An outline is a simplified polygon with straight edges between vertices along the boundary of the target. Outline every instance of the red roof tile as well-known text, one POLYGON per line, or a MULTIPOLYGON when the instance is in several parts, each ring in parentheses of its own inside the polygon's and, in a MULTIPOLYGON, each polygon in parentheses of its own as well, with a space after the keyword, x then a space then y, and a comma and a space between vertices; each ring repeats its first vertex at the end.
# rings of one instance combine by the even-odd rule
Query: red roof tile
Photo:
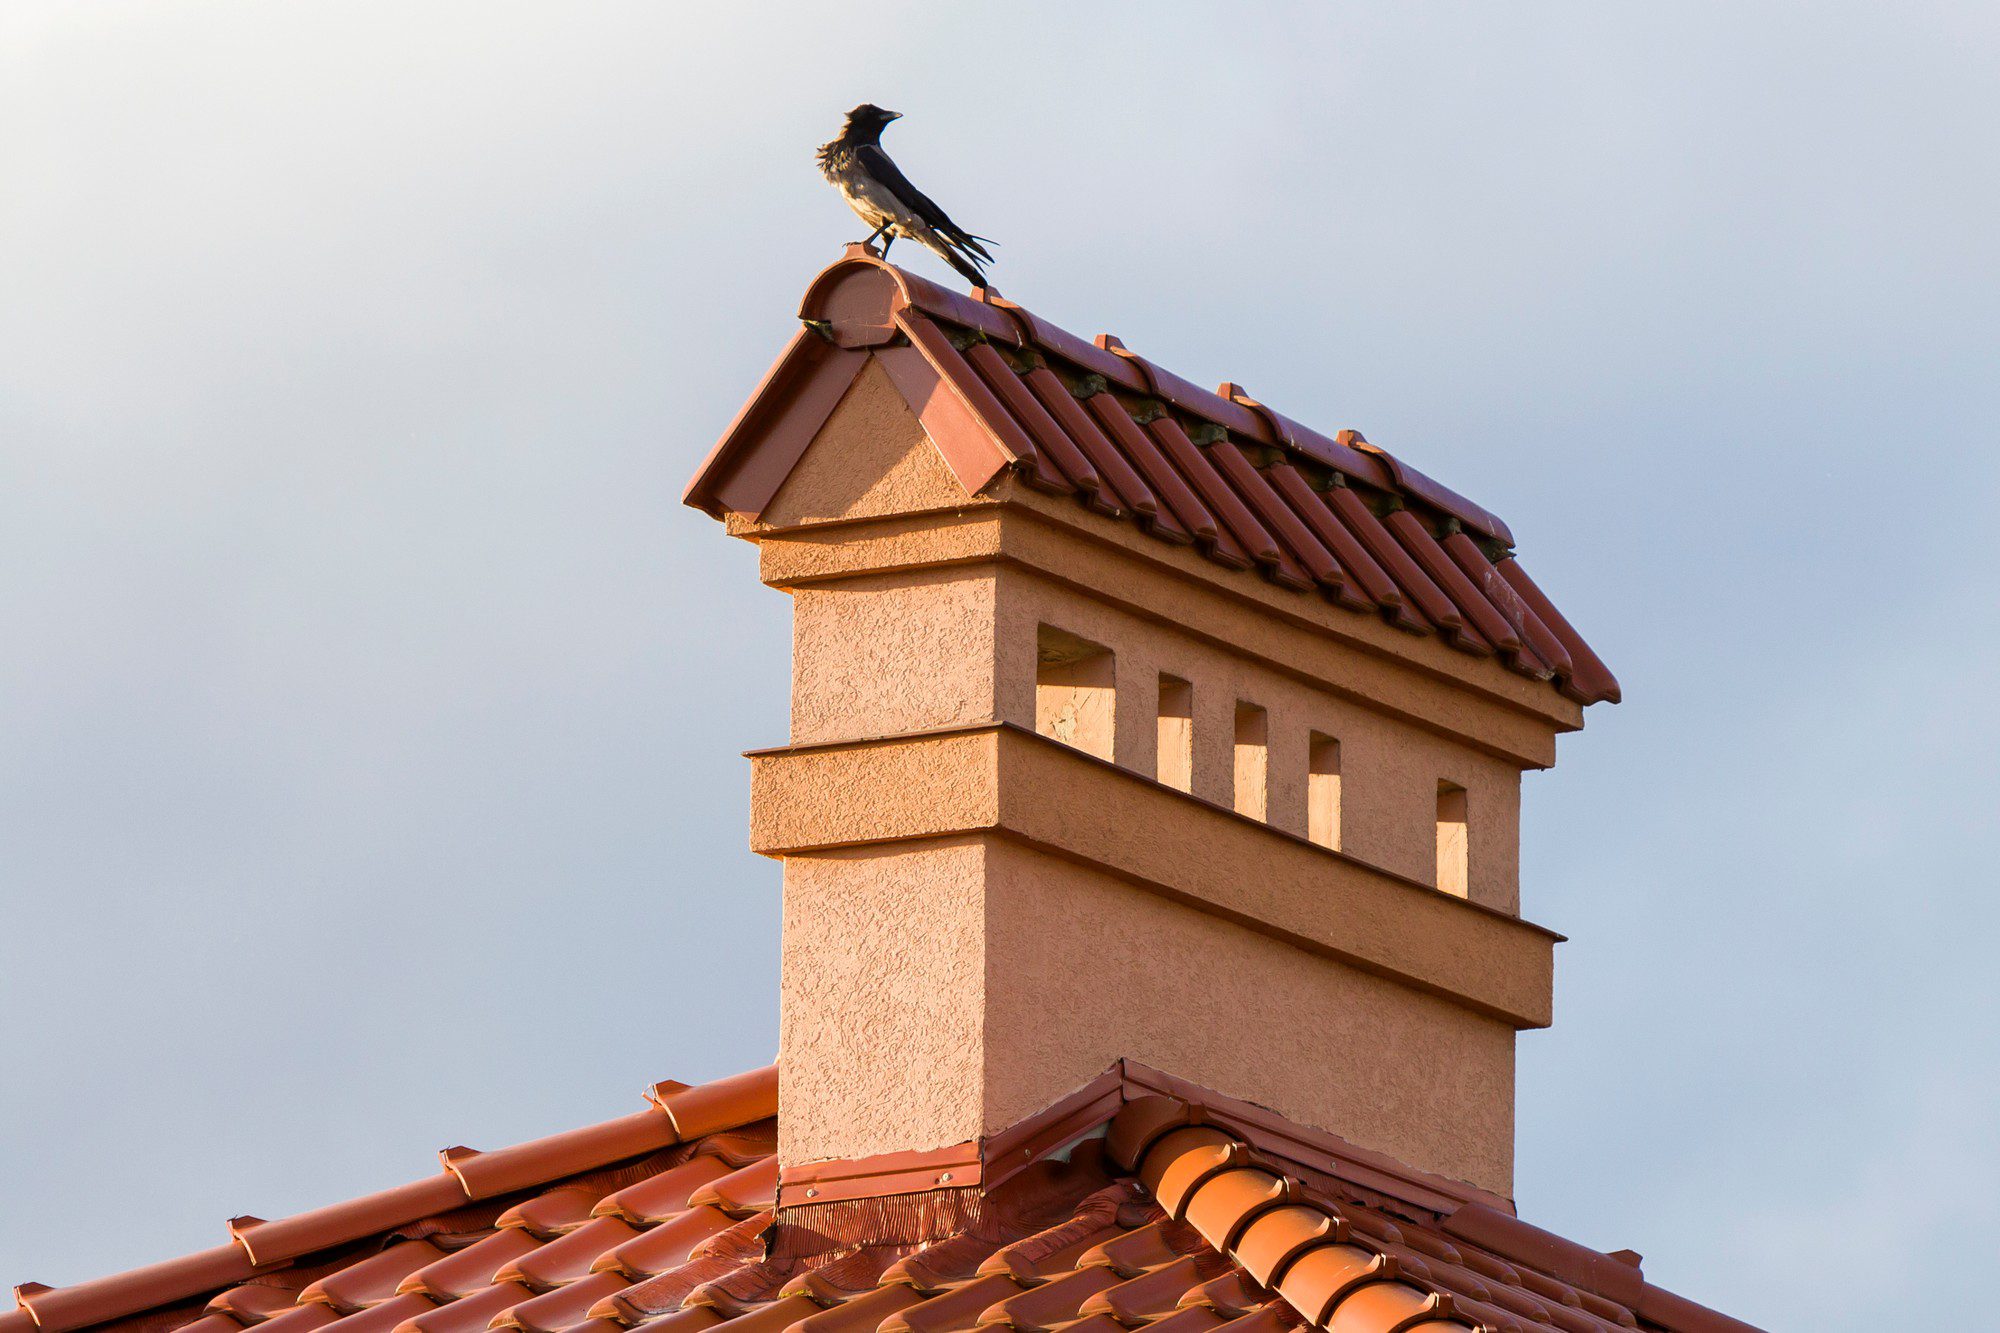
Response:
POLYGON ((988 290, 961 296, 852 247, 810 286, 800 310, 807 329, 795 338, 688 486, 686 501, 711 513, 757 515, 767 505, 872 352, 912 403, 960 482, 976 493, 1002 471, 1171 543, 1194 543, 1212 560, 1444 643, 1554 686, 1582 704, 1619 698, 1616 679, 1520 569, 1511 533, 1500 519, 1349 430, 1329 438, 1249 397, 1232 382, 1211 393, 1137 355, 1107 334, 1087 343, 988 290))
POLYGON ((1205 1106, 1151 1092, 1166 1076, 1126 1080, 1090 1123, 1062 1121, 1083 1138, 993 1186, 935 1191, 932 1208, 894 1213, 895 1199, 821 1201, 769 1211, 778 1176, 770 1135, 776 1080, 763 1071, 753 1078, 661 1094, 675 1121, 701 1131, 661 1148, 657 1132, 631 1133, 631 1118, 495 1153, 517 1194, 475 1207, 455 1170, 449 1198, 406 1187, 287 1220, 242 1228, 232 1246, 62 1289, 22 1286, 22 1308, 0 1317, 0 1333, 66 1333, 144 1316, 155 1333, 233 1333, 252 1325, 278 1333, 475 1333, 519 1328, 527 1333, 707 1333, 950 1333, 981 1328, 1073 1333, 1278 1333, 1306 1322, 1325 1333, 1498 1330, 1532 1333, 1607 1333, 1614 1329, 1741 1333, 1747 1327, 1649 1284, 1632 1255, 1606 1255, 1526 1224, 1497 1205, 1222 1097, 1205 1106), (253 1277, 244 1246, 266 1229, 322 1243, 253 1277), (384 1217, 386 1198, 445 1202, 430 1213, 400 1215, 365 1231, 326 1220, 384 1217), (917 1236, 909 1217, 942 1219, 917 1236), (564 1174, 534 1178, 525 1162, 564 1174))

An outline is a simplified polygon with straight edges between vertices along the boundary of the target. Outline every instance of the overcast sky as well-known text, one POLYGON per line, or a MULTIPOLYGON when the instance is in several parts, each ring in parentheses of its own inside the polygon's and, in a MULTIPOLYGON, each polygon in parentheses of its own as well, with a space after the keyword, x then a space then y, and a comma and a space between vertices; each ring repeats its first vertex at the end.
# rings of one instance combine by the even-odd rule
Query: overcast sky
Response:
POLYGON ((678 502, 679 488, 790 333, 803 284, 859 230, 810 157, 860 99, 905 111, 888 144, 914 179, 999 250, 1006 293, 1084 335, 1103 329, 1199 383, 1225 379, 1325 430, 1351 425, 1509 520, 1528 566, 1619 674, 1626 692, 1525 786, 1524 911, 1560 932, 1556 1027, 1521 1040, 1519 1203, 1528 1218, 1599 1247, 1639 1249, 1652 1280, 1769 1327, 1856 1331, 1962 1320, 2000 1242, 1994 813, 2000 790, 2000 446, 2000 12, 1990 4, 1143 6, 6 2, 0 27, 0 1278, 63 1284, 220 1242, 231 1214, 281 1215, 429 1173, 444 1143, 491 1147, 637 1109, 644 1086, 764 1064, 775 1050, 776 867, 746 853, 746 749, 785 735, 788 606, 754 579, 754 552, 678 502))

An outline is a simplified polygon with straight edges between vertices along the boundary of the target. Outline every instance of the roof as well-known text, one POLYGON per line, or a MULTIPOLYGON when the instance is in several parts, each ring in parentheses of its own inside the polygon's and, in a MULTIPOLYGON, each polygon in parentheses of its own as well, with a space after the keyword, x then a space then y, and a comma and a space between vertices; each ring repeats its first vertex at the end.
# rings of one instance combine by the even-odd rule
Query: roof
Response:
POLYGON ((1520 1222, 1501 1202, 1464 1192, 1242 1103, 1201 1095, 1163 1076, 1107 1075, 1110 1096, 1084 1089, 1104 1111, 1082 1127, 1064 1106, 1044 1113, 1070 1137, 979 1186, 817 1202, 781 1183, 775 1151, 776 1071, 767 1068, 696 1087, 659 1084, 643 1112, 496 1152, 444 1149, 441 1172, 411 1184, 277 1221, 233 1219, 225 1246, 68 1288, 18 1287, 19 1309, 0 1315, 0 1333, 240 1333, 622 1333, 945 1333, 989 1329, 1028 1333, 1279 1333, 1308 1326, 1326 1333, 1604 1332, 1739 1333, 1750 1328, 1646 1283, 1634 1254, 1605 1255, 1520 1222))
POLYGON ((872 353, 883 361, 970 495, 1003 473, 1176 545, 1192 545, 1214 562, 1480 657, 1489 657, 1584 704, 1620 698, 1617 680, 1515 559, 1513 534, 1500 519, 1348 429, 1329 438, 1255 399, 1233 382, 1210 392, 1132 352, 1110 334, 1086 342, 985 287, 966 297, 894 266, 859 244, 817 277, 802 300, 799 331, 685 492, 686 502, 713 514, 756 515, 766 506, 872 353))

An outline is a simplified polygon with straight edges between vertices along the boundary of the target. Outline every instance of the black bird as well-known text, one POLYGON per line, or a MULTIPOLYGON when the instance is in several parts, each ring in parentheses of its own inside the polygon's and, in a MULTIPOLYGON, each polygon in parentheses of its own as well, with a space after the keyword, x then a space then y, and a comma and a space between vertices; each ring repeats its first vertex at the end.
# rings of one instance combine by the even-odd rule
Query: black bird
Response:
POLYGON ((994 261, 984 246, 995 243, 958 227, 932 200, 914 187, 880 146, 881 132, 902 115, 864 102, 849 113, 840 136, 818 149, 819 168, 863 221, 875 228, 865 244, 885 235, 882 252, 885 257, 894 239, 906 236, 933 251, 976 287, 986 283, 983 265, 994 261))

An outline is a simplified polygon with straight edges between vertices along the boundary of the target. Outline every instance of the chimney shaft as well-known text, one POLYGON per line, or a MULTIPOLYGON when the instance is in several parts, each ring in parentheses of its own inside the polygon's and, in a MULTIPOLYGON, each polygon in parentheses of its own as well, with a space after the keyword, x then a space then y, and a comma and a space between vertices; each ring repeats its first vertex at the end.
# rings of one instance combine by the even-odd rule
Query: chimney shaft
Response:
MULTIPOLYGON (((971 1146, 1063 1098, 1123 1056, 1442 1175, 1506 1195, 1512 1183, 1514 1033, 1548 1024, 1554 935, 1518 918, 1517 838, 1520 771, 1553 763, 1555 734, 1581 725, 1581 707, 1547 682, 1228 564, 1096 505, 1033 484, 1032 468, 1006 466, 966 424, 997 404, 925 367, 957 353, 877 301, 886 270, 834 270, 825 343, 795 343, 690 493, 760 548, 761 578, 795 599, 790 741, 753 755, 752 846, 784 862, 780 1157, 786 1166, 971 1146)), ((1016 372, 974 343, 962 355, 990 382, 1016 372)), ((1240 448, 1219 430, 1197 448, 1240 448)))

